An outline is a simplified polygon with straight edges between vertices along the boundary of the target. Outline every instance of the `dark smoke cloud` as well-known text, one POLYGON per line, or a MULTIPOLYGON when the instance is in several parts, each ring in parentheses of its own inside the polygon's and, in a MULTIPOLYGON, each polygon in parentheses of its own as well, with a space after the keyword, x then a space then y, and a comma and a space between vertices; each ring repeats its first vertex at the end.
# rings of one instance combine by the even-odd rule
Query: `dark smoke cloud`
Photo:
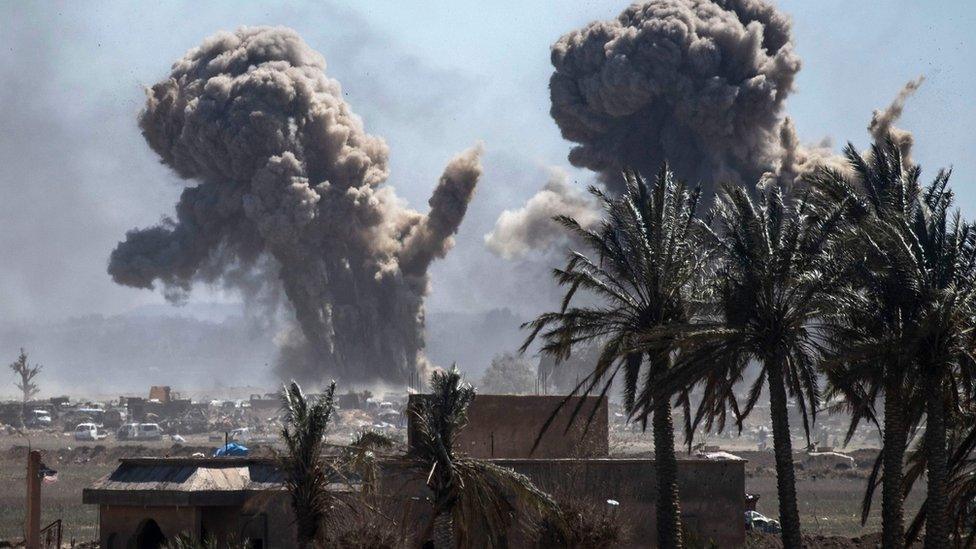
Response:
POLYGON ((568 157, 573 165, 598 172, 611 189, 618 186, 621 169, 628 166, 651 174, 667 159, 680 178, 701 183, 709 189, 718 182, 751 183, 775 166, 779 150, 777 131, 782 108, 801 65, 791 43, 789 18, 759 0, 712 2, 692 0, 654 0, 630 6, 616 20, 595 22, 562 37, 552 46, 551 114, 565 138, 575 143, 568 157))
MULTIPOLYGON (((631 5, 616 20, 595 22, 563 36, 552 46, 551 114, 565 138, 575 144, 569 154, 570 164, 595 171, 611 193, 619 190, 622 169, 635 167, 646 175, 654 174, 666 159, 679 178, 704 187, 706 202, 718 184, 776 185, 789 189, 801 184, 804 176, 823 166, 846 171, 846 160, 833 151, 829 139, 813 145, 802 143, 792 120, 782 114, 802 62, 794 51, 788 17, 760 0, 703 1, 699 0, 652 0, 631 5)), ((530 250, 548 251, 561 228, 549 219, 557 213, 580 217, 583 222, 601 214, 579 202, 580 191, 570 185, 549 183, 520 209, 503 212, 486 241, 490 250, 505 258, 520 257, 530 250)), ((889 135, 900 144, 906 162, 910 162, 912 134, 895 126, 907 100, 923 82, 921 77, 908 83, 889 107, 875 112, 868 129, 875 142, 889 135)))
POLYGON ((388 177, 388 148, 382 139, 365 133, 362 122, 343 100, 339 84, 325 76, 325 60, 288 28, 255 27, 215 34, 174 64, 170 76, 151 88, 139 124, 149 145, 176 174, 196 184, 185 189, 176 207, 176 217, 155 227, 130 232, 111 255, 109 272, 117 283, 146 289, 159 283, 174 300, 189 291, 195 281, 218 282, 240 289, 254 288, 254 270, 263 274, 267 285, 281 286, 294 312, 301 332, 286 334, 281 366, 287 375, 318 380, 329 374, 348 380, 406 380, 423 364, 423 301, 429 286, 428 266, 449 250, 480 175, 480 147, 469 149, 450 161, 432 195, 427 216, 406 208, 391 187, 382 185, 388 177), (250 273, 246 285, 237 285, 239 273, 250 273), (273 267, 261 267, 268 254, 275 259, 273 267))

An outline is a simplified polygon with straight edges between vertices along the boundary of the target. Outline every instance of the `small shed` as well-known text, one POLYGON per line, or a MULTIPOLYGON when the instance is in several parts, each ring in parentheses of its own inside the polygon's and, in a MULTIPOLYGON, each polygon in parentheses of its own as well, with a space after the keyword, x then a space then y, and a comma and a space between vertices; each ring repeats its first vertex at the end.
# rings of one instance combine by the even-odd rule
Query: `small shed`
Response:
POLYGON ((140 458, 122 459, 118 468, 83 491, 83 503, 99 505, 100 545, 105 549, 160 547, 180 534, 186 534, 198 539, 214 538, 219 543, 231 540, 247 540, 251 548, 260 549, 294 546, 291 510, 281 474, 271 459, 226 457, 222 458, 140 458))

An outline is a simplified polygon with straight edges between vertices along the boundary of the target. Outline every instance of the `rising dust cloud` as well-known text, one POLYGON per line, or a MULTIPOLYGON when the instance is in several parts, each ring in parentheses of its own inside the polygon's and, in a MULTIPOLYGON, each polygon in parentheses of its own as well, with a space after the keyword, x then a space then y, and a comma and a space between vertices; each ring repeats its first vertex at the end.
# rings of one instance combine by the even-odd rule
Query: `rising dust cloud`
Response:
MULTIPOLYGON (((802 63, 794 48, 789 17, 761 0, 700 1, 696 0, 654 0, 629 6, 615 20, 595 22, 564 35, 552 46, 551 59, 554 70, 550 80, 551 115, 565 139, 573 143, 568 158, 572 165, 593 171, 611 193, 622 189, 621 170, 634 167, 646 175, 654 174, 666 159, 678 178, 702 186, 706 207, 720 184, 777 185, 788 189, 802 183, 802 178, 821 165, 843 170, 846 162, 831 150, 829 140, 816 145, 802 145, 792 120, 784 114, 785 101, 794 90, 794 81, 802 63)), ((570 185, 549 184, 521 208, 503 212, 485 240, 489 249, 503 258, 524 257, 531 249, 545 253, 566 239, 537 236, 561 231, 550 219, 554 214, 576 215, 585 227, 599 217, 599 212, 580 213, 579 190, 570 185)), ((901 145, 906 162, 910 157, 911 133, 894 127, 908 98, 922 82, 921 78, 908 83, 891 105, 875 112, 868 130, 876 141, 890 135, 901 145)))
POLYGON ((215 34, 175 63, 169 76, 150 88, 138 123, 148 144, 175 173, 189 182, 176 206, 176 217, 150 228, 130 231, 111 255, 108 271, 117 283, 139 288, 161 286, 169 299, 182 300, 195 283, 220 283, 238 290, 247 301, 257 287, 280 288, 286 296, 299 329, 285 332, 279 367, 281 375, 320 382, 332 375, 344 381, 407 381, 424 367, 424 298, 428 291, 430 263, 448 253, 480 176, 480 147, 470 148, 450 160, 430 199, 430 211, 426 216, 406 207, 388 185, 388 148, 381 138, 369 135, 343 98, 339 83, 325 76, 325 60, 289 28, 253 27, 215 34))
MULTIPOLYGON (((325 60, 290 29, 259 27, 217 33, 174 64, 170 76, 150 89, 139 123, 148 144, 174 172, 189 182, 176 206, 176 216, 153 227, 129 232, 111 255, 109 272, 117 283, 140 288, 161 287, 170 300, 181 301, 196 283, 216 283, 238 290, 247 302, 267 301, 267 296, 284 293, 294 325, 279 333, 279 374, 305 381, 321 381, 332 375, 344 381, 407 382, 425 368, 424 300, 429 288, 428 266, 449 251, 481 174, 479 146, 463 152, 449 162, 430 199, 428 215, 408 209, 388 185, 388 148, 381 138, 369 135, 343 98, 339 84, 325 75, 325 60)), ((708 198, 721 183, 794 186, 819 165, 842 165, 827 143, 803 145, 784 109, 802 62, 794 50, 789 18, 762 1, 655 0, 630 6, 615 20, 595 22, 562 36, 551 48, 550 114, 571 146, 569 163, 593 171, 611 193, 620 189, 620 170, 629 166, 651 174, 667 159, 679 178, 702 185, 708 198)), ((571 215, 587 226, 601 219, 594 201, 565 175, 555 171, 544 188, 519 209, 503 212, 485 240, 489 250, 506 259, 520 258, 534 250, 552 250, 566 239, 550 219, 557 214, 571 215)), ((910 157, 911 134, 894 126, 908 98, 922 81, 911 81, 889 107, 875 112, 869 130, 875 139, 891 134, 910 157)))

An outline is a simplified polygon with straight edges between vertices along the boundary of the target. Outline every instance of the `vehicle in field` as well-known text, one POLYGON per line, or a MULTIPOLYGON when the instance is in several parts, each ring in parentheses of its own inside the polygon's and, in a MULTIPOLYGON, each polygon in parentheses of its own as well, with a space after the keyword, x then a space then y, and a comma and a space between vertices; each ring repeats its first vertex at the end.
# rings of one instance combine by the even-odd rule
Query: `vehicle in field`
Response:
POLYGON ((95 441, 105 439, 107 434, 101 427, 94 423, 81 423, 74 429, 74 438, 78 441, 95 441))
POLYGON ((35 409, 29 411, 25 420, 25 424, 27 427, 40 428, 50 427, 53 422, 51 414, 48 410, 39 409, 35 409))
POLYGON ((117 440, 161 440, 163 433, 159 425, 155 423, 126 423, 116 433, 117 440))

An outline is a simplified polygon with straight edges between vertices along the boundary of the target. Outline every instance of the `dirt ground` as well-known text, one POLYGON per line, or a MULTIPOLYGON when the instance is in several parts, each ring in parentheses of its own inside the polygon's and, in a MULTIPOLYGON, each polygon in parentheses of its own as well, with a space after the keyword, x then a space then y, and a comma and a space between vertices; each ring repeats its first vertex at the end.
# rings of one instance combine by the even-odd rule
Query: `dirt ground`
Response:
MULTIPOLYGON (((880 507, 880 489, 876 491, 872 512, 864 528, 860 523, 861 506, 867 482, 877 451, 864 449, 849 453, 857 462, 857 469, 828 469, 805 466, 803 454, 795 454, 798 503, 802 527, 806 533, 824 536, 838 536, 857 537, 880 531, 881 526, 880 507)), ((772 452, 745 451, 735 453, 748 460, 746 467, 746 493, 760 494, 757 511, 773 518, 778 518, 778 502, 774 462, 772 452)), ((905 506, 906 516, 909 520, 919 508, 924 497, 924 482, 920 482, 907 500, 905 506)))
MULTIPOLYGON (((90 540, 97 531, 97 509, 81 504, 82 488, 113 470, 119 458, 144 455, 188 455, 200 451, 207 454, 221 443, 209 441, 206 435, 189 437, 185 445, 176 447, 169 441, 134 443, 121 443, 111 438, 97 442, 75 442, 71 436, 52 433, 32 433, 30 441, 20 436, 0 435, 0 540, 22 537, 27 445, 43 451, 45 464, 59 472, 59 482, 43 485, 43 525, 59 518, 64 522, 64 542, 90 540)), ((875 502, 875 509, 866 526, 861 527, 859 517, 862 494, 877 450, 862 449, 851 453, 858 463, 855 469, 815 469, 804 464, 803 454, 797 453, 797 486, 802 527, 810 539, 811 547, 874 547, 871 534, 880 531, 880 501, 875 502)), ((752 450, 733 450, 746 461, 746 491, 760 496, 757 511, 776 519, 778 513, 775 476, 772 453, 752 450)), ((750 548, 779 547, 777 536, 750 536, 750 548)), ((924 486, 919 486, 906 503, 907 516, 912 516, 919 506, 924 486)), ((641 455, 646 453, 633 445, 613 444, 614 454, 641 455)))
MULTIPOLYGON (((810 465, 804 452, 794 451, 794 462, 796 466, 796 484, 801 525, 805 533, 823 537, 822 543, 834 543, 827 538, 834 536, 859 539, 881 530, 880 504, 880 488, 876 491, 871 513, 865 526, 860 525, 861 507, 867 480, 878 452, 876 448, 860 448, 852 450, 838 450, 856 459, 856 467, 852 469, 837 469, 810 465)), ((760 495, 756 510, 771 518, 778 519, 778 502, 774 458, 771 448, 765 451, 757 451, 755 443, 745 437, 708 441, 746 460, 745 492, 760 495)), ((653 452, 648 435, 617 431, 611 438, 611 453, 636 457, 652 457, 653 452)), ((907 522, 914 517, 924 498, 925 484, 922 478, 906 500, 905 509, 907 522)), ((802 448, 802 438, 794 437, 794 448, 802 448)))

